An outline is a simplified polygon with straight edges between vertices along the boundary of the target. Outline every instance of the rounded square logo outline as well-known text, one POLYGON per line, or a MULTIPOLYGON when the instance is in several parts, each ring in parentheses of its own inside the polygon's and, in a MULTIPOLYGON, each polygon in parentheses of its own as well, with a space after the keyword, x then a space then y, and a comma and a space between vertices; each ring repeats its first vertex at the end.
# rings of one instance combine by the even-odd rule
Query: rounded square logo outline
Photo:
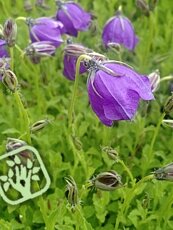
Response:
POLYGON ((44 187, 40 190, 32 194, 28 197, 23 197, 14 201, 9 199, 5 194, 0 184, 0 195, 3 199, 3 200, 9 204, 13 205, 17 205, 17 204, 21 203, 30 199, 32 199, 41 195, 45 192, 46 192, 50 185, 51 181, 46 169, 40 156, 38 152, 34 147, 27 145, 17 148, 17 149, 4 154, 1 156, 0 157, 0 161, 8 157, 13 156, 23 151, 28 150, 32 151, 35 155, 37 159, 43 174, 45 179, 46 179, 46 183, 44 187))

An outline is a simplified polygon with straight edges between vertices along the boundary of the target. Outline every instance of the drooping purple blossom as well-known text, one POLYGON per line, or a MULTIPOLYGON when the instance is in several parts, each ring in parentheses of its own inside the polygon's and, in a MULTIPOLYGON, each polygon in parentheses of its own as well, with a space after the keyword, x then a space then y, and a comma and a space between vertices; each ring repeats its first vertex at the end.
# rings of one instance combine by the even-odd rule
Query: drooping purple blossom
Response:
POLYGON ((0 40, 0 58, 2 58, 9 57, 9 56, 6 46, 6 41, 1 39, 0 40))
POLYGON ((61 36, 64 32, 64 27, 62 23, 51 18, 45 17, 41 17, 43 18, 32 19, 28 19, 27 22, 30 28, 30 37, 32 42, 47 41, 51 42, 55 47, 58 47, 63 41, 62 37, 61 36))
POLYGON ((106 23, 103 29, 102 36, 102 40, 105 47, 109 47, 109 43, 114 43, 122 45, 126 48, 130 50, 133 50, 137 44, 138 43, 138 39, 136 35, 135 34, 134 28, 130 20, 126 17, 122 16, 120 12, 118 12, 117 15, 109 19, 106 23))
MULTIPOLYGON (((64 55, 64 61, 63 59, 64 65, 63 74, 67 79, 71 80, 75 80, 75 73, 76 67, 77 57, 69 55, 64 55)), ((81 63, 80 66, 80 74, 82 74, 86 72, 87 70, 83 63, 81 63)))
POLYGON ((65 28, 65 33, 77 37, 78 31, 86 31, 88 28, 91 22, 91 15, 82 9, 80 5, 76 3, 71 1, 67 2, 64 2, 57 0, 58 10, 56 16, 57 20, 61 21, 63 24, 65 28))
POLYGON ((149 79, 145 76, 141 75, 135 71, 131 68, 123 64, 118 63, 114 61, 106 61, 101 64, 94 63, 94 64, 90 73, 90 78, 88 84, 88 91, 90 103, 93 110, 99 118, 104 125, 111 126, 115 120, 131 120, 134 116, 137 110, 140 99, 146 100, 150 100, 154 99, 151 89, 149 79))

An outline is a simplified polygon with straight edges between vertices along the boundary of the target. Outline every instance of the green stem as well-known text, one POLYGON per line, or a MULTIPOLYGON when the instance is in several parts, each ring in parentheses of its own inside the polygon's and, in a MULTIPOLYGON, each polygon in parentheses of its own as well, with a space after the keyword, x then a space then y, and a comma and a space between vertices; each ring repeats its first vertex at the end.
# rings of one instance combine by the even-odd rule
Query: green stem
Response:
POLYGON ((26 141, 27 139, 28 144, 31 144, 30 129, 29 124, 30 124, 28 115, 26 109, 25 109, 21 99, 18 91, 17 90, 14 94, 15 99, 18 106, 20 116, 21 124, 21 131, 24 133, 26 133, 25 135, 26 137, 26 141))
POLYGON ((26 17, 17 17, 15 20, 16 22, 19 21, 26 21, 26 17))
POLYGON ((162 78, 161 77, 160 82, 171 80, 173 80, 173 76, 167 76, 162 78))
POLYGON ((134 179, 132 174, 128 167, 125 165, 124 161, 119 159, 118 162, 119 163, 123 166, 124 170, 126 171, 130 178, 132 183, 132 187, 136 186, 135 185, 135 179, 134 179))
POLYGON ((20 52, 22 56, 24 55, 24 51, 16 44, 15 43, 15 48, 20 52))
POLYGON ((157 138, 160 127, 165 116, 165 113, 163 113, 160 118, 155 129, 153 137, 150 145, 149 152, 150 159, 152 159, 153 151, 153 149, 156 139, 157 138))
POLYGON ((121 209, 118 213, 118 215, 116 219, 116 221, 115 230, 118 230, 119 229, 119 225, 121 221, 121 219, 124 215, 125 217, 128 210, 130 203, 135 196, 136 194, 135 192, 143 183, 153 179, 154 177, 154 175, 150 175, 148 176, 147 176, 143 178, 138 182, 128 191, 127 195, 124 200, 124 202, 121 207, 121 209))
POLYGON ((10 55, 11 59, 10 60, 11 66, 11 70, 14 71, 14 52, 13 47, 10 47, 10 55))
POLYGON ((79 56, 77 60, 76 67, 75 80, 73 92, 71 101, 68 113, 69 128, 71 129, 73 121, 74 108, 77 92, 79 80, 80 70, 80 64, 83 59, 91 60, 90 59, 92 58, 87 55, 82 55, 80 56, 79 56))

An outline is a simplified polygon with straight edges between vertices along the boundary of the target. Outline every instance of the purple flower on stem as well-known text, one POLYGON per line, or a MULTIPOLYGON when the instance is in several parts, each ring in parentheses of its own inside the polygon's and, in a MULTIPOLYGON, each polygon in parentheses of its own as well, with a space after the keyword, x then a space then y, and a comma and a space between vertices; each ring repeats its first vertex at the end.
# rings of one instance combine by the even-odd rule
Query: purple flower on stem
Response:
POLYGON ((78 31, 86 31, 88 28, 91 22, 91 15, 83 10, 80 5, 74 2, 64 2, 57 0, 58 10, 56 16, 57 20, 61 21, 63 24, 65 28, 65 33, 77 37, 78 31))
MULTIPOLYGON (((71 80, 75 80, 75 71, 76 67, 77 57, 68 55, 64 55, 64 67, 63 74, 67 79, 71 80)), ((80 66, 80 74, 82 74, 86 72, 87 70, 83 63, 81 63, 80 66)))
POLYGON ((30 28, 30 37, 32 42, 47 41, 51 42, 55 47, 58 47, 63 41, 63 40, 60 35, 64 33, 64 27, 62 23, 53 19, 46 17, 41 17, 43 18, 33 19, 28 19, 27 22, 30 28))
POLYGON ((100 64, 96 62, 91 60, 92 62, 90 65, 90 78, 88 84, 88 91, 90 103, 93 110, 99 118, 104 125, 111 126, 114 120, 129 120, 133 118, 137 110, 140 99, 146 100, 150 100, 154 99, 151 89, 149 79, 145 76, 143 76, 124 64, 113 61, 105 61, 100 64))
POLYGON ((106 23, 103 29, 102 37, 103 45, 104 43, 105 47, 109 47, 109 43, 114 43, 122 45, 127 48, 127 49, 132 50, 134 49, 138 42, 138 39, 136 35, 135 34, 133 26, 129 19, 126 17, 122 16, 120 12, 118 11, 117 15, 109 19, 106 23))
POLYGON ((1 39, 0 39, 0 58, 10 57, 9 56, 9 55, 6 48, 6 41, 1 39))

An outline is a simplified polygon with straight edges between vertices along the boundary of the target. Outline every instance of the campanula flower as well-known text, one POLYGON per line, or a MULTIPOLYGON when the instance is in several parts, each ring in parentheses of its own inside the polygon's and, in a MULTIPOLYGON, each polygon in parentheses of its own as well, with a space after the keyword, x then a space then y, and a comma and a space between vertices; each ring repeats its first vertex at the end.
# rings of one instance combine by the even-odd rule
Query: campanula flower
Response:
POLYGON ((88 83, 88 91, 90 103, 93 110, 99 118, 104 125, 111 126, 115 120, 131 120, 134 116, 137 110, 140 99, 146 100, 150 100, 154 99, 151 89, 149 79, 145 76, 141 75, 127 65, 118 62, 112 61, 105 61, 100 64, 92 60, 92 62, 90 65, 90 77, 88 83))
POLYGON ((78 31, 86 31, 88 28, 91 22, 91 15, 83 10, 80 5, 76 3, 71 1, 67 2, 63 2, 58 0, 59 1, 56 1, 58 6, 58 10, 56 16, 57 20, 61 21, 63 24, 65 28, 65 33, 77 37, 78 31))
POLYGON ((55 47, 58 47, 63 41, 63 40, 60 35, 64 33, 64 27, 62 23, 51 18, 45 17, 41 17, 43 18, 32 19, 28 19, 27 22, 28 26, 29 24, 30 32, 30 37, 32 42, 47 41, 51 42, 55 47))
POLYGON ((118 10, 118 13, 113 17, 108 20, 105 25, 103 29, 102 36, 102 40, 105 47, 109 47, 109 43, 114 43, 122 45, 126 48, 130 50, 133 50, 138 42, 138 39, 136 35, 135 34, 133 26, 129 19, 126 17, 122 16, 120 12, 118 10))
POLYGON ((1 39, 0 39, 0 58, 10 57, 9 56, 9 55, 6 48, 6 41, 1 39))

